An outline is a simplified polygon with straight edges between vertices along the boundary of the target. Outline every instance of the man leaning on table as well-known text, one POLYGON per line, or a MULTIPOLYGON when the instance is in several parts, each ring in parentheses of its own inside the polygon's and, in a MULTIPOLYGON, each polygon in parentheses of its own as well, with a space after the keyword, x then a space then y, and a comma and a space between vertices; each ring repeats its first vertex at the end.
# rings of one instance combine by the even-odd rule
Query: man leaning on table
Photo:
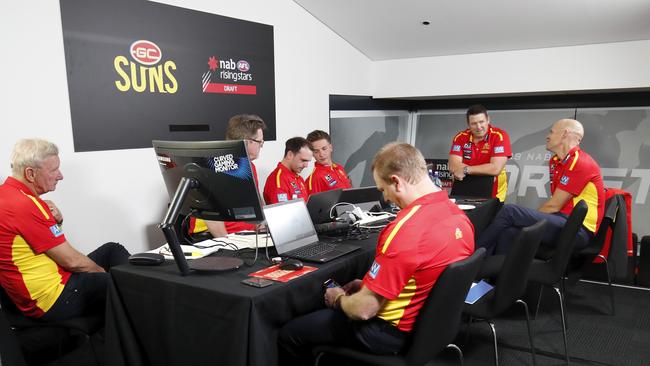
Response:
POLYGON ((468 128, 456 134, 453 139, 449 155, 448 166, 455 180, 463 180, 466 175, 481 175, 494 176, 492 196, 504 203, 507 192, 507 178, 505 168, 507 160, 512 156, 510 142, 507 132, 492 125, 486 107, 477 104, 469 107, 466 114, 468 128))
POLYGON ((377 188, 382 191, 385 199, 402 207, 395 220, 383 229, 379 236, 374 262, 362 280, 355 280, 342 287, 330 288, 324 294, 325 308, 292 320, 280 330, 279 343, 281 347, 281 365, 310 364, 310 347, 325 344, 351 347, 378 354, 396 354, 403 348, 421 307, 440 274, 449 264, 467 258, 474 251, 474 237, 473 228, 467 216, 450 201, 445 191, 441 191, 429 178, 423 156, 417 149, 407 143, 392 143, 381 148, 374 158, 372 169, 377 188))

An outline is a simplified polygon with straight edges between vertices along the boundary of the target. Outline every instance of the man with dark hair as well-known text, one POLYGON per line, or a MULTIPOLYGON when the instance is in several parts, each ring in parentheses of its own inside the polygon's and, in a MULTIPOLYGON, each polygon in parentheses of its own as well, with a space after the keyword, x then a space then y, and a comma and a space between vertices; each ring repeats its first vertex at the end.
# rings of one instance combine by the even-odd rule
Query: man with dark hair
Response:
POLYGON ((575 239, 575 250, 584 248, 597 230, 604 214, 605 193, 600 168, 595 160, 578 146, 584 135, 584 128, 579 121, 571 119, 561 119, 554 123, 547 136, 546 148, 554 154, 549 163, 551 197, 536 210, 512 204, 505 204, 476 242, 477 247, 486 247, 487 253, 505 254, 509 251, 514 238, 521 229, 543 219, 547 221, 542 245, 553 246, 556 238, 565 224, 575 204, 582 200, 586 202, 588 211, 575 239))
POLYGON ((505 131, 491 125, 489 116, 485 107, 477 104, 469 107, 466 113, 468 128, 454 136, 449 154, 448 167, 456 180, 461 180, 467 175, 483 175, 494 176, 493 197, 497 197, 501 202, 505 202, 507 191, 507 178, 505 168, 507 160, 512 156, 509 136, 505 131))
MULTIPOLYGON (((264 143, 263 131, 267 128, 265 123, 258 115, 244 114, 232 116, 229 120, 226 136, 227 140, 244 140, 246 145, 248 156, 251 162, 251 167, 257 186, 259 187, 257 172, 253 161, 258 158, 264 143)), ((210 221, 190 217, 189 222, 189 234, 195 234, 207 231, 214 237, 221 237, 231 233, 247 230, 255 230, 255 225, 244 222, 232 222, 210 221)))
POLYGON ((280 330, 279 341, 281 348, 281 364, 288 365, 309 361, 311 347, 318 344, 340 345, 378 354, 395 354, 401 351, 407 341, 419 312, 442 271, 450 264, 468 257, 474 251, 474 236, 473 227, 466 215, 448 199, 446 192, 437 187, 429 178, 424 158, 417 149, 407 143, 392 143, 385 146, 376 154, 372 166, 373 176, 378 189, 382 192, 386 201, 392 202, 402 208, 395 220, 388 224, 379 235, 374 262, 362 280, 354 280, 342 287, 328 288, 324 295, 324 302, 327 308, 310 313, 290 321, 280 330))
POLYGON ((332 161, 332 154, 333 150, 330 136, 327 132, 320 130, 315 130, 307 135, 307 140, 316 160, 313 171, 307 180, 307 187, 309 195, 320 192, 336 189, 346 189, 352 187, 349 177, 344 170, 343 166, 332 161))
POLYGON ((279 162, 276 169, 271 172, 266 181, 263 194, 266 204, 271 204, 301 198, 306 201, 308 196, 304 180, 299 174, 308 165, 312 158, 313 154, 306 139, 301 137, 294 137, 287 140, 285 144, 285 154, 283 160, 279 162))
POLYGON ((12 175, 0 186, 0 284, 18 309, 26 316, 46 321, 56 321, 91 314, 103 316, 109 277, 108 271, 112 266, 126 263, 130 254, 118 243, 106 243, 87 256, 79 252, 67 241, 62 228, 63 216, 53 202, 41 199, 42 195, 55 190, 58 182, 64 178, 60 170, 59 150, 56 145, 48 141, 36 139, 23 139, 15 145, 11 158, 12 175))

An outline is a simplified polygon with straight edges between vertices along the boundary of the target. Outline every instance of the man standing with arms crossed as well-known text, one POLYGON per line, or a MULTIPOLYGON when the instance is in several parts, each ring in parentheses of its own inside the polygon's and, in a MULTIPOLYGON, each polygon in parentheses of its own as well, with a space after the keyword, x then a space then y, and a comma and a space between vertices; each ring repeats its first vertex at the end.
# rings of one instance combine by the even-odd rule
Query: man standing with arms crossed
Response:
POLYGON ((492 196, 504 203, 507 192, 507 179, 505 168, 507 160, 512 156, 509 136, 505 131, 491 125, 489 116, 485 107, 481 105, 474 105, 469 107, 466 113, 468 128, 458 133, 453 139, 449 155, 448 167, 455 180, 461 180, 468 175, 483 175, 494 176, 494 180, 492 196))

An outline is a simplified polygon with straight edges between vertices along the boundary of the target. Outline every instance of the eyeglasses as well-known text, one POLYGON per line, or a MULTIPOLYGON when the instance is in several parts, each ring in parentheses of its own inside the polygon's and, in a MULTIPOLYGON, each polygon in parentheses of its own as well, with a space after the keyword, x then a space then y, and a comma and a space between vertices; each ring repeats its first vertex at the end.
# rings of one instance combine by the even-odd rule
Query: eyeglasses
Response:
POLYGON ((264 144, 264 140, 259 140, 250 138, 251 139, 247 139, 249 140, 257 143, 260 145, 261 148, 264 144))

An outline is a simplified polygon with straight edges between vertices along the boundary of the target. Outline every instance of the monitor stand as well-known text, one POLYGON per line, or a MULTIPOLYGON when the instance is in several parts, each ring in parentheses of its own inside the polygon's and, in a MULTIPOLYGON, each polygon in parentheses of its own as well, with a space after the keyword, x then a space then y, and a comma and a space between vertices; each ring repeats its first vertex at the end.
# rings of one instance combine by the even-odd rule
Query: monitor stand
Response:
POLYGON ((190 190, 199 188, 200 184, 195 178, 182 177, 181 180, 162 222, 159 226, 162 230, 164 235, 171 250, 175 261, 182 276, 189 274, 190 270, 194 270, 198 272, 220 272, 237 269, 243 264, 243 261, 237 258, 221 256, 197 258, 188 262, 182 250, 178 235, 175 231, 173 224, 190 190))
POLYGON ((199 258, 189 261, 189 268, 197 272, 203 273, 207 273, 222 272, 237 269, 242 266, 244 262, 238 258, 222 256, 209 256, 207 257, 199 258))

